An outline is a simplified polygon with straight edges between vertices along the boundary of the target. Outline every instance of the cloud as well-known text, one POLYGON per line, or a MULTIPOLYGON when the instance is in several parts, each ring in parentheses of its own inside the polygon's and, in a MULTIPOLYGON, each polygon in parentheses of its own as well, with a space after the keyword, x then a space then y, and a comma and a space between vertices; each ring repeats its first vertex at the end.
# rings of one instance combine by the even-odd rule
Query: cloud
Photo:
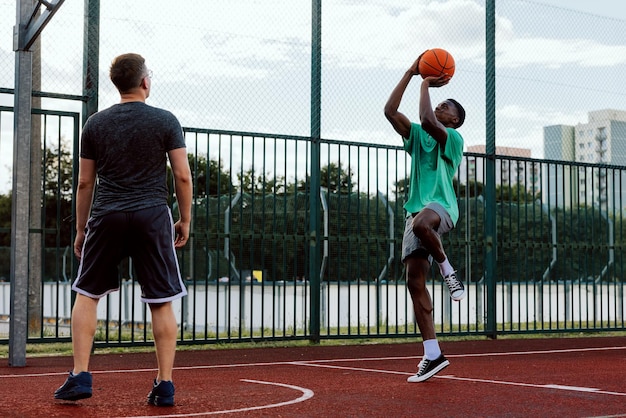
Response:
MULTIPOLYGON (((100 109, 118 101, 117 94, 108 79, 108 66, 113 56, 130 51, 142 52, 156 76, 150 103, 173 109, 185 125, 238 130, 282 132, 305 135, 309 128, 311 29, 311 2, 304 0, 188 0, 184 2, 159 1, 151 3, 110 0, 101 3, 100 46, 100 109)), ((379 137, 386 143, 397 144, 397 137, 382 115, 381 108, 400 75, 425 48, 440 47, 451 51, 459 67, 453 83, 446 87, 445 94, 462 99, 471 116, 462 130, 467 144, 484 142, 485 1, 479 0, 335 0, 322 3, 323 113, 323 136, 338 139, 366 140, 379 137)), ((537 9, 519 1, 498 3, 496 14, 497 60, 498 72, 498 141, 541 143, 541 126, 559 123, 576 125, 595 107, 620 107, 622 90, 617 81, 626 61, 626 46, 620 37, 620 23, 595 16, 580 16, 559 6, 557 11, 539 7, 549 14, 538 16, 537 9), (610 67, 610 85, 592 86, 578 75, 600 66, 610 67), (587 21, 587 26, 571 27, 569 17, 587 21), (549 20, 552 14, 565 19, 549 20)), ((66 1, 44 31, 44 90, 72 94, 82 94, 83 3, 66 1)), ((14 70, 13 52, 9 41, 0 46, 0 86, 11 87, 14 70)), ((11 40, 15 16, 15 1, 0 0, 0 34, 11 40)), ((415 90, 407 90, 407 97, 415 97, 415 90)), ((415 111, 407 99, 405 105, 410 112, 415 111)), ((544 0, 534 6, 556 1, 544 0)))
POLYGON ((380 1, 364 2, 344 1, 329 3, 323 16, 323 46, 326 59, 339 66, 405 68, 426 49, 437 47, 447 49, 457 58, 472 56, 484 48, 484 8, 471 0, 452 0, 444 2, 426 0, 408 1, 380 1))
POLYGON ((520 105, 511 104, 509 105, 498 107, 496 111, 496 118, 503 124, 513 122, 522 122, 526 124, 552 125, 556 123, 561 124, 567 124, 574 125, 587 118, 587 112, 569 112, 562 110, 556 110, 552 108, 545 108, 535 105, 531 107, 524 107, 520 105))
POLYGON ((535 38, 515 38, 500 43, 497 52, 497 65, 501 67, 509 67, 513 68, 534 65, 550 68, 558 68, 573 65, 584 67, 605 67, 626 64, 626 45, 610 45, 587 39, 557 39, 535 38))
MULTIPOLYGON (((447 1, 417 0, 409 2, 402 0, 376 0, 369 1, 339 0, 322 4, 322 43, 324 64, 342 68, 385 68, 394 69, 405 68, 425 49, 439 47, 449 50, 458 62, 464 60, 484 66, 485 54, 485 7, 475 0, 451 0, 447 1)), ((287 11, 281 0, 260 3, 239 0, 231 2, 213 2, 210 7, 197 7, 198 13, 194 13, 184 31, 177 30, 176 42, 183 44, 184 48, 168 47, 168 39, 160 39, 154 44, 170 49, 175 56, 191 51, 199 51, 197 63, 179 55, 186 63, 186 69, 217 77, 264 77, 268 75, 261 63, 289 65, 294 56, 302 57, 310 54, 311 25, 310 6, 307 2, 291 2, 287 11), (215 64, 208 68, 197 64, 206 62, 215 64)), ((517 32, 512 19, 498 14, 496 19, 498 66, 513 68, 530 65, 554 68, 569 65, 578 65, 586 67, 619 65, 626 61, 626 47, 582 38, 545 38, 517 32)))
POLYGON ((543 158, 544 154, 543 133, 543 127, 551 125, 560 124, 575 126, 577 124, 587 119, 587 112, 580 111, 575 112, 533 105, 532 107, 527 107, 515 104, 502 106, 497 108, 496 113, 496 117, 499 128, 497 135, 497 144, 500 146, 506 146, 530 148, 533 158, 543 158))
MULTIPOLYGON (((220 1, 186 0, 185 7, 166 1, 158 7, 147 7, 141 2, 123 2, 110 0, 101 4, 101 57, 106 57, 102 64, 105 68, 111 58, 123 52, 138 51, 146 56, 162 80, 174 81, 194 77, 259 79, 269 77, 272 65, 291 66, 295 60, 310 59, 311 21, 311 4, 306 1, 267 0, 261 1, 236 0, 220 1)), ((322 4, 322 44, 324 65, 346 68, 374 69, 378 68, 397 69, 406 68, 425 48, 440 47, 449 50, 458 63, 485 65, 485 6, 476 0, 371 0, 365 1, 337 0, 322 4)), ((626 46, 610 45, 588 39, 548 38, 518 33, 509 17, 497 15, 497 62, 500 67, 517 68, 530 65, 554 68, 570 65, 589 67, 618 65, 626 62, 626 46)), ((63 5, 45 32, 48 65, 56 79, 76 79, 82 67, 80 55, 75 52, 82 50, 82 25, 71 24, 82 20, 82 4, 71 2, 63 5)))

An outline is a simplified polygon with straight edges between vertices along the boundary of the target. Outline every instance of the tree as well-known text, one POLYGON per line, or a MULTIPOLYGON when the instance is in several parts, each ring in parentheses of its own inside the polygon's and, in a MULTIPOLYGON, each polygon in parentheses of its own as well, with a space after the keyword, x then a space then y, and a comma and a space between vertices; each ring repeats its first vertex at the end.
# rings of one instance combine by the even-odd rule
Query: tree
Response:
POLYGON ((44 177, 43 190, 44 188, 42 207, 45 219, 45 247, 51 248, 71 246, 74 227, 72 215, 72 208, 73 162, 69 144, 63 138, 55 147, 47 147, 44 151, 44 177))
POLYGON ((0 195, 0 280, 7 280, 10 276, 10 261, 11 227, 11 193, 0 195))
POLYGON ((284 176, 280 176, 272 178, 270 173, 261 174, 261 175, 256 174, 252 168, 237 175, 242 193, 257 194, 284 194, 287 189, 286 181, 284 176))
POLYGON ((321 187, 327 188, 330 193, 350 193, 353 191, 355 184, 352 180, 353 173, 350 167, 344 170, 343 164, 330 163, 320 169, 320 183, 321 187))
MULTIPOLYGON (((42 163, 44 168, 42 181, 32 180, 42 185, 43 191, 42 198, 40 203, 43 229, 42 234, 43 251, 45 255, 43 277, 56 279, 60 276, 62 262, 60 254, 64 251, 63 249, 72 245, 74 226, 72 215, 72 207, 73 163, 69 142, 62 138, 58 143, 44 149, 42 163)), ((11 244, 11 238, 10 234, 12 210, 11 205, 11 191, 7 194, 0 196, 0 247, 9 248, 11 244)), ((0 276, 8 277, 10 273, 9 261, 11 252, 3 250, 0 254, 0 276)))
POLYGON ((395 199, 398 200, 405 200, 405 198, 408 198, 409 186, 409 180, 408 178, 404 178, 394 183, 395 188, 394 193, 395 191, 395 199))
POLYGON ((535 200, 535 196, 531 193, 527 191, 523 185, 519 184, 515 184, 511 186, 509 185, 500 185, 496 186, 496 201, 507 201, 519 203, 524 203, 531 202, 535 200))
POLYGON ((44 175, 44 194, 47 196, 58 197, 64 199, 71 200, 72 196, 73 172, 73 164, 72 155, 70 151, 70 146, 63 137, 56 146, 46 148, 44 152, 44 159, 43 163, 45 168, 44 175))
MULTIPOLYGON (((320 172, 320 186, 328 190, 329 193, 351 193, 354 189, 356 183, 352 180, 353 173, 351 168, 344 169, 343 165, 330 162, 328 165, 321 167, 320 172)), ((307 174, 306 178, 297 183, 296 191, 306 191, 310 182, 310 175, 307 174)), ((292 189, 289 184, 286 189, 292 189)))
POLYGON ((223 170, 223 165, 221 161, 211 159, 207 161, 207 156, 202 154, 195 156, 192 154, 188 154, 188 158, 194 181, 194 194, 196 198, 202 198, 208 196, 214 196, 228 194, 232 187, 231 177, 229 172, 223 170))
POLYGON ((460 184, 456 178, 453 181, 455 190, 457 190, 458 198, 465 197, 476 197, 482 195, 484 190, 484 184, 480 182, 474 180, 470 180, 467 184, 460 184))
POLYGON ((11 205, 12 199, 10 191, 9 193, 0 195, 0 246, 6 247, 10 246, 10 242, 11 238, 10 236, 11 224, 11 205))

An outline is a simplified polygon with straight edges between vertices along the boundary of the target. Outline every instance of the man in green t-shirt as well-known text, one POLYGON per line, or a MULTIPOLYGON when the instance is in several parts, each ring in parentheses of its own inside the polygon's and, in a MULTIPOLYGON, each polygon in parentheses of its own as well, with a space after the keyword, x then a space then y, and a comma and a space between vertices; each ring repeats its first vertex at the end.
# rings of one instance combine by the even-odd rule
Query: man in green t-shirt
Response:
POLYGON ((407 286, 412 299, 416 321, 423 339, 424 356, 415 375, 408 378, 408 382, 423 382, 449 365, 449 361, 443 356, 434 331, 432 299, 425 283, 433 260, 438 263, 441 274, 450 291, 451 298, 457 302, 465 296, 465 289, 448 259, 441 242, 440 235, 454 229, 459 215, 457 200, 453 186, 453 178, 462 159, 463 151, 463 137, 455 130, 463 124, 466 112, 456 100, 447 99, 432 109, 429 87, 440 87, 449 83, 450 77, 446 76, 424 78, 420 88, 419 109, 420 124, 413 123, 398 109, 403 95, 411 79, 419 73, 418 66, 421 55, 406 72, 391 94, 385 106, 385 115, 395 129, 403 138, 404 149, 411 155, 411 167, 409 197, 404 207, 407 213, 402 249, 402 260, 405 265, 407 286))

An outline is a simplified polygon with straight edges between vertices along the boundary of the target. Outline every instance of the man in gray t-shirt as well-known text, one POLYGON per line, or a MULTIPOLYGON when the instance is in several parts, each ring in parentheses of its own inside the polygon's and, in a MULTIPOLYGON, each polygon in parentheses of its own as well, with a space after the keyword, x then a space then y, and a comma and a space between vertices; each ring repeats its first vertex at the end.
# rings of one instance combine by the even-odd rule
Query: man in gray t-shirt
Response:
POLYGON ((180 148, 186 148, 181 126, 176 118, 171 112, 150 106, 142 102, 129 102, 117 104, 90 117, 84 127, 82 135, 80 158, 95 160, 98 179, 97 193, 92 206, 91 216, 98 216, 116 211, 129 211, 167 204, 166 167, 167 152, 180 148))
POLYGON ((132 257, 137 280, 141 287, 141 300, 150 305, 158 371, 147 399, 149 404, 163 406, 174 405, 174 388, 172 374, 178 325, 171 302, 184 296, 187 292, 181 278, 175 249, 185 246, 189 236, 191 214, 192 182, 182 130, 177 118, 170 112, 144 104, 151 90, 151 73, 139 54, 124 54, 114 59, 110 69, 110 77, 120 94, 121 102, 91 116, 85 125, 82 134, 78 185, 76 199, 76 236, 73 250, 80 261, 77 278, 72 287, 77 294, 72 313, 72 334, 74 367, 66 381, 54 394, 55 399, 76 400, 92 397, 92 377, 88 367, 97 321, 97 304, 102 297, 119 289, 118 265, 125 258, 132 257), (168 158, 173 172, 180 219, 175 223, 167 203, 166 166, 168 158))

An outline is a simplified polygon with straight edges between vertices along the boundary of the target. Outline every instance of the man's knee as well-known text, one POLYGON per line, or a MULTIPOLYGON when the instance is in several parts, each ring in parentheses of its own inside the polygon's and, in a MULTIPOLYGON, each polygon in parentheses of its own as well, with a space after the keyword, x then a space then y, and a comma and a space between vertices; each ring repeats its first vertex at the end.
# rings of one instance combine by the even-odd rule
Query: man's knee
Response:
POLYGON ((425 225, 416 218, 414 218, 414 219, 411 226, 412 226, 412 230, 414 234, 418 237, 422 236, 425 230, 425 225))
POLYGON ((413 232, 417 237, 421 237, 437 229, 439 225, 440 219, 439 215, 435 212, 429 209, 425 209, 413 217, 412 224, 412 228, 413 232))

